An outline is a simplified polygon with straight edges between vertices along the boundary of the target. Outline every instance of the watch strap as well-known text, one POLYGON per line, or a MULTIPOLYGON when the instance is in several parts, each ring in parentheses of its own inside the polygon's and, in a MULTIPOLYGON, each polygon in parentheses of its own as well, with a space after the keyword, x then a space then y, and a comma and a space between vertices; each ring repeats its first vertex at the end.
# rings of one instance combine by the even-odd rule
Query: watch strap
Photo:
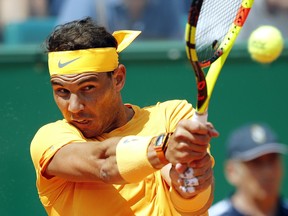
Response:
POLYGON ((168 142, 169 138, 173 133, 165 133, 156 137, 152 140, 154 149, 156 153, 158 158, 162 164, 167 164, 168 162, 168 161, 165 156, 165 152, 166 152, 168 146, 168 142))

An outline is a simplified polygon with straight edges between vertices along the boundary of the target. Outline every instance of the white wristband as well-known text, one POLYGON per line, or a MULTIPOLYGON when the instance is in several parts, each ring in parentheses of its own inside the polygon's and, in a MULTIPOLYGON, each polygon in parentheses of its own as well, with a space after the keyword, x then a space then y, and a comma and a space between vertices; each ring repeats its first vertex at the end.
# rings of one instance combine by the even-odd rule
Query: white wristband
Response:
POLYGON ((134 136, 128 136, 122 138, 119 142, 116 149, 116 158, 119 172, 123 179, 130 183, 135 183, 140 181, 153 172, 157 171, 150 163, 148 159, 147 154, 148 147, 153 136, 148 137, 134 136))

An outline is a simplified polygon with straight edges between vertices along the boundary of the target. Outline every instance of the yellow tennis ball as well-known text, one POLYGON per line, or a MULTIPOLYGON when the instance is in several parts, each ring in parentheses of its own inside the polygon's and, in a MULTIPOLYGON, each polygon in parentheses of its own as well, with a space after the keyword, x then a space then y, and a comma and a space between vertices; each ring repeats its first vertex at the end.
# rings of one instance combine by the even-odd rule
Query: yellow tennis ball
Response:
POLYGON ((252 32, 248 40, 248 50, 250 54, 252 59, 258 62, 263 63, 270 63, 277 59, 280 55, 283 49, 284 45, 284 40, 280 31, 276 28, 272 26, 265 25, 259 27, 252 32))

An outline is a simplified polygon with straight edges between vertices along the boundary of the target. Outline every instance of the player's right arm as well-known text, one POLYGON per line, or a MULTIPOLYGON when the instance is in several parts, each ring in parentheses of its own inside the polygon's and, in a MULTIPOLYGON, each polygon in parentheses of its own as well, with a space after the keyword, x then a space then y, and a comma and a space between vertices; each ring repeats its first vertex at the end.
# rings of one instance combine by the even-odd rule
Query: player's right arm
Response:
MULTIPOLYGON (((77 142, 66 145, 59 149, 51 159, 46 169, 43 174, 46 178, 51 178, 55 176, 63 178, 69 181, 79 182, 100 181, 113 184, 121 184, 128 183, 129 179, 124 179, 121 173, 122 167, 118 166, 124 166, 124 172, 125 170, 125 164, 119 164, 122 157, 131 157, 130 163, 126 164, 128 170, 129 168, 132 173, 135 166, 135 172, 137 172, 136 168, 138 167, 137 160, 134 160, 129 153, 122 155, 118 155, 118 164, 116 154, 123 154, 123 153, 119 144, 122 138, 123 137, 114 137, 100 142, 77 142)), ((152 148, 149 148, 150 143, 150 139, 146 137, 137 137, 139 140, 134 143, 136 146, 141 138, 145 140, 140 144, 142 151, 146 148, 148 152, 144 152, 150 164, 149 170, 156 171, 164 166, 157 159, 156 153, 154 153, 152 148)))
POLYGON ((70 181, 110 181, 114 183, 123 183, 123 179, 119 173, 116 161, 116 144, 120 141, 121 137, 117 137, 100 142, 76 142, 67 144, 60 148, 50 160, 48 165, 43 174, 46 178, 51 178, 55 176, 60 177, 66 179, 70 181))
MULTIPOLYGON (((151 141, 152 137, 129 136, 127 137, 115 137, 107 139, 101 142, 95 141, 91 141, 87 142, 79 137, 78 131, 68 130, 64 127, 57 127, 57 131, 53 125, 45 129, 39 131, 33 140, 31 146, 31 153, 34 165, 39 172, 46 178, 52 178, 55 176, 72 181, 77 181, 81 182, 90 181, 101 181, 107 183, 116 184, 131 183, 140 181, 150 174, 162 168, 166 164, 162 164, 158 158, 151 141)), ((166 154, 167 158, 167 165, 170 161, 172 164, 179 163, 191 162, 193 155, 194 147, 189 147, 191 140, 195 143, 203 142, 203 137, 208 143, 211 137, 207 131, 209 129, 203 129, 202 135, 195 131, 189 132, 190 121, 183 121, 184 123, 178 125, 177 135, 184 139, 175 140, 173 146, 167 150, 166 154), (189 136, 189 143, 185 143, 185 136, 189 136), (186 156, 191 154, 191 158, 186 156)), ((194 128, 199 128, 195 124, 194 128)))

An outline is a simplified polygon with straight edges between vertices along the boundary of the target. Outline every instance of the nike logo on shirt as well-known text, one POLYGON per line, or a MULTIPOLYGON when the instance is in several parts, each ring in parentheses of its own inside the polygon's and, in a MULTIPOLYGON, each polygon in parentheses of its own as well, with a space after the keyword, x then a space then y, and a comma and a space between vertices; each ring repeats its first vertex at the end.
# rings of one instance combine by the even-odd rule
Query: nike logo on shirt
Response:
POLYGON ((77 57, 77 58, 71 60, 63 63, 62 64, 60 59, 58 63, 58 68, 62 68, 77 60, 81 57, 77 57))

